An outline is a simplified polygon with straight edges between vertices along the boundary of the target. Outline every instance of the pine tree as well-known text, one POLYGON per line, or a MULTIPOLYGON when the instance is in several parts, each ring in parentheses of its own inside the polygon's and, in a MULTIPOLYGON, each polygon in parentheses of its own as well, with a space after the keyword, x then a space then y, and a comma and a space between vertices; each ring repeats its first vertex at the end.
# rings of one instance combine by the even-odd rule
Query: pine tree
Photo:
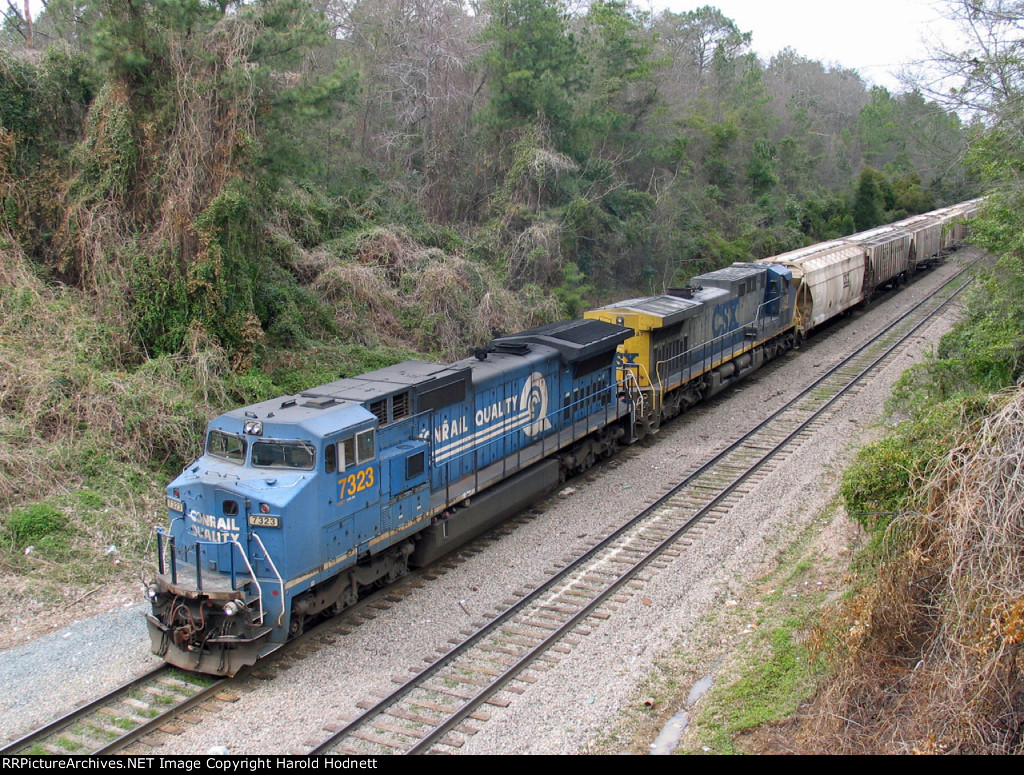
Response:
POLYGON ((881 196, 877 180, 879 174, 874 170, 865 166, 861 173, 858 182, 855 197, 853 215, 856 228, 861 231, 870 229, 880 224, 882 219, 882 207, 881 196))
POLYGON ((492 123, 499 129, 521 126, 538 121, 545 123, 559 150, 567 149, 572 129, 576 99, 586 84, 584 62, 574 35, 570 32, 568 16, 560 0, 493 0, 489 6, 491 18, 483 36, 490 44, 485 60, 492 123))

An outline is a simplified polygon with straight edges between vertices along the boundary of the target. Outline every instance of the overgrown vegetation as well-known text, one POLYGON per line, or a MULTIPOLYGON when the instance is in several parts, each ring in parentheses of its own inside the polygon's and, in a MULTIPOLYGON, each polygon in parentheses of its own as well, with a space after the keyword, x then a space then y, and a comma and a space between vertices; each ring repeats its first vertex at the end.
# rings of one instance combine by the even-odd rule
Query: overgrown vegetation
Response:
POLYGON ((829 625, 836 633, 831 654, 838 671, 818 699, 814 714, 814 746, 822 751, 858 753, 1021 753, 1024 748, 1024 686, 1021 672, 1024 638, 1024 577, 1019 560, 1024 549, 1024 476, 1024 391, 1016 390, 987 419, 966 426, 958 444, 919 492, 925 499, 919 512, 903 512, 886 529, 887 540, 874 579, 845 603, 829 625))
POLYGON ((600 0, 573 14, 561 0, 493 0, 471 8, 448 0, 363 0, 359 2, 136 0, 49 0, 30 32, 18 7, 6 8, 0 57, 0 511, 4 568, 45 582, 55 562, 82 584, 136 561, 160 512, 159 486, 197 453, 204 422, 222 410, 412 357, 453 358, 499 334, 567 316, 614 296, 659 292, 705 270, 850 232, 856 223, 889 219, 966 197, 972 182, 956 162, 966 131, 959 119, 915 92, 897 95, 867 85, 853 72, 821 65, 787 50, 765 64, 751 52, 751 36, 714 8, 653 15, 624 0, 600 0), (24 545, 18 514, 63 513, 65 527, 24 545))

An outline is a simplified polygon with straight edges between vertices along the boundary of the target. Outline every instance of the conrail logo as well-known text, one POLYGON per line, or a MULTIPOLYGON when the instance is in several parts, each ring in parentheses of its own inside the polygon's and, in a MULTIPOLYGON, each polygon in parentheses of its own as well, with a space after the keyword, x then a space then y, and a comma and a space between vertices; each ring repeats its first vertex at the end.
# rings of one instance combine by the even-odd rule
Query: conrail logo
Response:
MULTIPOLYGON (((474 432, 469 434, 468 415, 440 420, 433 429, 432 437, 435 447, 433 456, 434 462, 444 462, 483 444, 519 429, 529 437, 534 437, 550 429, 553 425, 548 417, 549 405, 549 393, 546 379, 539 372, 532 372, 526 380, 520 394, 481 407, 474 413, 474 432)), ((425 432, 420 438, 430 438, 425 432)))
POLYGON ((529 417, 533 420, 523 430, 526 435, 533 437, 551 428, 551 423, 548 417, 548 396, 547 383, 542 374, 533 371, 526 381, 520 397, 520 406, 529 412, 529 417))
POLYGON ((186 517, 192 523, 189 528, 191 533, 201 540, 214 542, 237 541, 241 531, 234 518, 216 517, 191 509, 186 517))

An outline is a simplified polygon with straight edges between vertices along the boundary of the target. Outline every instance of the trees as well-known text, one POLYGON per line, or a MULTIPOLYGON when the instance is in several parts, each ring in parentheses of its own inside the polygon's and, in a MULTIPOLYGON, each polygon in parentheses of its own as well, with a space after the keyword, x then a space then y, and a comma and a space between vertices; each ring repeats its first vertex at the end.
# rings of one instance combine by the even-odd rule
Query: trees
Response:
POLYGON ((483 24, 479 17, 470 15, 466 6, 453 0, 360 0, 347 9, 331 3, 339 49, 361 69, 363 88, 353 118, 357 125, 347 128, 359 161, 394 165, 412 178, 422 178, 419 197, 431 216, 444 220, 455 218, 459 208, 459 187, 464 175, 460 165, 472 162, 466 155, 465 137, 471 132, 474 107, 482 76, 477 66, 485 47, 480 38, 483 24))
POLYGON ((641 142, 642 123, 660 102, 655 72, 660 63, 655 60, 653 40, 645 27, 649 14, 639 11, 622 0, 599 0, 591 4, 584 20, 583 48, 590 70, 590 84, 583 130, 589 135, 584 147, 587 152, 603 150, 607 152, 633 155, 632 149, 626 147, 629 143, 641 142))
POLYGON ((856 190, 853 211, 854 222, 858 231, 864 231, 881 224, 883 204, 878 184, 879 173, 869 167, 865 167, 860 174, 856 190))
POLYGON ((665 10, 659 17, 655 28, 658 34, 660 44, 672 59, 673 65, 682 76, 682 80, 692 91, 700 88, 711 71, 716 54, 725 62, 734 59, 748 48, 752 38, 751 32, 741 32, 734 22, 713 6, 705 6, 678 14, 665 10))
POLYGON ((266 224, 271 223, 275 194, 283 179, 304 167, 303 132, 353 91, 354 83, 342 65, 317 72, 305 57, 314 46, 326 44, 326 24, 303 0, 258 0, 248 3, 202 0, 86 0, 76 40, 99 67, 103 85, 88 92, 85 120, 62 139, 75 147, 50 148, 41 166, 59 175, 60 207, 52 201, 53 191, 41 191, 31 209, 42 221, 37 244, 25 245, 52 274, 97 296, 97 307, 121 322, 128 320, 142 352, 173 352, 198 330, 229 347, 241 368, 251 358, 253 345, 287 307, 287 272, 274 263, 266 224))
MULTIPOLYGON (((577 283, 608 292, 617 283, 656 293, 688 268, 768 255, 846 229, 856 176, 866 159, 881 168, 875 184, 891 183, 886 210, 916 208, 937 176, 955 184, 957 179, 905 137, 908 121, 922 128, 928 151, 951 146, 959 130, 931 102, 867 90, 858 76, 783 51, 767 67, 749 50, 752 37, 714 7, 652 16, 625 0, 596 0, 570 12, 563 0, 490 0, 472 8, 460 0, 314 0, 329 15, 328 23, 303 0, 51 0, 36 33, 59 34, 100 67, 102 85, 88 86, 90 105, 60 114, 67 172, 59 175, 66 203, 49 205, 45 265, 81 288, 119 288, 111 296, 151 310, 135 328, 147 347, 171 351, 193 325, 241 347, 291 314, 294 265, 295 252, 353 239, 348 230, 403 227, 432 248, 458 250, 488 262, 508 285, 558 283, 571 262, 586 276, 577 283), (104 265, 130 269, 113 283, 96 281, 104 265), (180 315, 152 312, 176 304, 180 315)), ((284 327, 297 332, 316 314, 284 327)))
POLYGON ((575 36, 569 29, 569 18, 560 0, 492 0, 485 6, 490 18, 482 36, 490 44, 483 60, 486 73, 491 125, 496 128, 520 127, 538 121, 546 125, 558 150, 569 150, 576 102, 586 83, 584 61, 575 36))

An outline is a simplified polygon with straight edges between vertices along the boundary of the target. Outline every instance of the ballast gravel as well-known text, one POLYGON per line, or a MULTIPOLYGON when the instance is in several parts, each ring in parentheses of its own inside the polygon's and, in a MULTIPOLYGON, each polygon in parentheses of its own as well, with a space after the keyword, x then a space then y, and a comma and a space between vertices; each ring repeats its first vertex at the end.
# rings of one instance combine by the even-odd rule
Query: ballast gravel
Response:
MULTIPOLYGON (((273 670, 273 677, 245 678, 216 712, 202 712, 197 723, 181 723, 183 731, 150 739, 152 754, 200 754, 218 750, 238 754, 298 753, 327 736, 323 728, 358 715, 360 702, 383 696, 468 628, 485 619, 520 590, 538 583, 566 558, 577 555, 639 511, 641 507, 781 405, 894 316, 937 288, 956 269, 951 261, 900 292, 855 313, 730 391, 674 420, 649 444, 640 444, 578 479, 543 503, 539 515, 522 522, 458 563, 442 561, 409 595, 391 595, 348 632, 273 670)), ((777 556, 835 497, 840 475, 860 438, 880 420, 894 381, 936 343, 955 315, 955 310, 931 325, 875 375, 699 538, 661 568, 645 573, 646 582, 573 641, 549 668, 535 670, 521 693, 505 693, 506 707, 485 706, 489 720, 470 722, 478 731, 451 752, 473 754, 569 754, 583 752, 618 722, 620 709, 636 699, 640 684, 661 654, 698 643, 699 622, 735 599, 738 589, 773 568, 777 556)), ((145 606, 129 604, 0 654, 0 737, 14 738, 159 663, 151 655, 143 618, 145 606)), ((702 637, 700 648, 715 647, 702 637)))

